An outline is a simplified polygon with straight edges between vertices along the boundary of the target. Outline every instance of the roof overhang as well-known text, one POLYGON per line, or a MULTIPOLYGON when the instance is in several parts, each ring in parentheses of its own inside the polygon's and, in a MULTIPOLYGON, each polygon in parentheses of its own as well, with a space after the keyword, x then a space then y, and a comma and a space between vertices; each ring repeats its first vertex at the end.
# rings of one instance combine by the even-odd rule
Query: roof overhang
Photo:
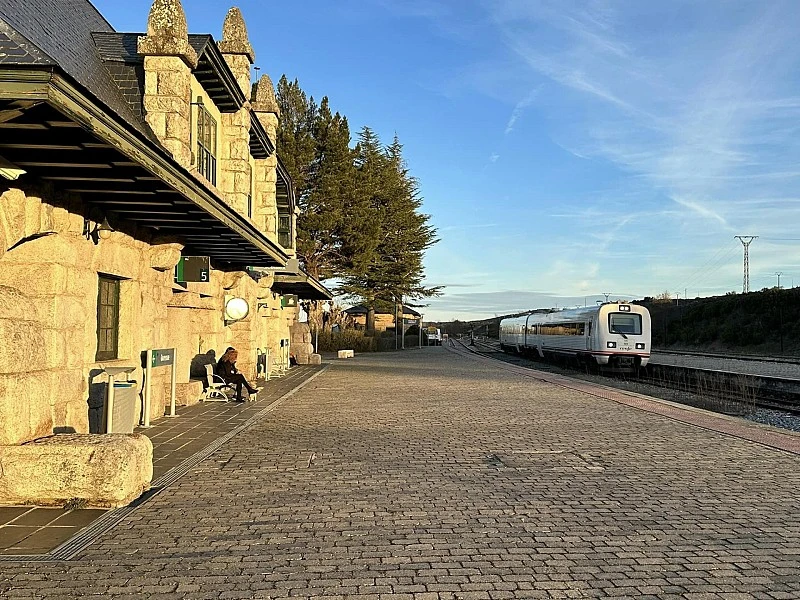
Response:
POLYGON ((331 300, 334 296, 324 285, 314 278, 301 270, 299 273, 277 272, 274 276, 274 281, 271 287, 272 290, 281 294, 296 294, 300 299, 311 300, 331 300))
POLYGON ((289 212, 293 212, 296 205, 295 200, 295 190, 290 176, 286 167, 278 156, 277 165, 276 198, 278 208, 289 209, 289 212))
POLYGON ((266 159, 274 153, 275 147, 273 143, 270 139, 266 131, 255 113, 251 113, 251 123, 249 135, 249 142, 251 155, 257 159, 266 159))
POLYGON ((28 176, 51 183, 57 191, 79 193, 88 210, 98 210, 124 228, 147 230, 154 239, 175 241, 184 245, 184 255, 198 254, 210 256, 216 268, 241 269, 246 266, 283 267, 289 259, 283 249, 260 232, 249 220, 233 210, 219 193, 200 177, 178 164, 167 151, 114 117, 67 79, 51 70, 0 70, 0 113, 11 117, 6 120, 0 119, 0 156, 27 172, 18 181, 22 184, 28 176))
POLYGON ((198 56, 198 65, 193 71, 194 76, 212 99, 219 110, 224 113, 236 112, 244 105, 246 98, 211 35, 203 35, 191 34, 188 39, 197 52, 198 56))

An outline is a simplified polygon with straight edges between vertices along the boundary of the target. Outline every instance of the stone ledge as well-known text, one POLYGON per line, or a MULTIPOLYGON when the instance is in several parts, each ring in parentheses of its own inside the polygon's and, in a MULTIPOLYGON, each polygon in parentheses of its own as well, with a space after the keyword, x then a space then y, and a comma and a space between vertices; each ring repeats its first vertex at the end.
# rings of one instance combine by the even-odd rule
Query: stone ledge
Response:
POLYGON ((150 439, 140 434, 60 434, 17 446, 0 446, 0 504, 62 505, 73 499, 83 499, 89 506, 113 508, 127 505, 149 489, 153 473, 153 448, 150 439))

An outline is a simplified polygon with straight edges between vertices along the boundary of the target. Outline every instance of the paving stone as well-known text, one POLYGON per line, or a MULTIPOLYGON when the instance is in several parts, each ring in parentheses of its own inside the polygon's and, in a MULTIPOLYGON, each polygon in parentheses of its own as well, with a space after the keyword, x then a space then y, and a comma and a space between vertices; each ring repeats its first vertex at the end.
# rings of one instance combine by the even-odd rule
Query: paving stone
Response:
POLYGON ((3 563, 0 567, 0 596, 64 598, 91 595, 113 598, 334 598, 443 600, 513 598, 800 598, 800 530, 794 517, 800 496, 798 456, 598 398, 509 373, 450 354, 440 348, 359 357, 336 364, 226 444, 173 485, 149 500, 71 561, 55 564, 3 563))

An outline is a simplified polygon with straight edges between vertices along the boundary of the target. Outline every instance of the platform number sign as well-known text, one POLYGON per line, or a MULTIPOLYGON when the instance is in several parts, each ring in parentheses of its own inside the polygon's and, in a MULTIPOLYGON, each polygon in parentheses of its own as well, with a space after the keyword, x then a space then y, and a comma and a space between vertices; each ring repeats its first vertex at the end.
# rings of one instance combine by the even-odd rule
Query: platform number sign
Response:
POLYGON ((296 308, 298 305, 298 296, 294 294, 289 294, 281 296, 281 308, 296 308))
POLYGON ((210 282, 210 260, 208 256, 182 256, 175 268, 175 281, 183 283, 190 282, 210 282))

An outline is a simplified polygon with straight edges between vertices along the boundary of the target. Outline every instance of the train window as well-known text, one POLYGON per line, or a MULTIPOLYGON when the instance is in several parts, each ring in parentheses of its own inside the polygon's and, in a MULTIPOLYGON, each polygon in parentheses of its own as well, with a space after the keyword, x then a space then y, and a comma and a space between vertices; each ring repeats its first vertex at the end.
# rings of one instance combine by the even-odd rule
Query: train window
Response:
POLYGON ((559 335, 563 336, 568 335, 576 335, 583 336, 585 333, 585 323, 581 322, 577 323, 541 324, 540 327, 540 333, 543 335, 559 335))
POLYGON ((642 318, 640 314, 622 313, 609 313, 609 332, 612 333, 638 335, 642 335, 642 318))

